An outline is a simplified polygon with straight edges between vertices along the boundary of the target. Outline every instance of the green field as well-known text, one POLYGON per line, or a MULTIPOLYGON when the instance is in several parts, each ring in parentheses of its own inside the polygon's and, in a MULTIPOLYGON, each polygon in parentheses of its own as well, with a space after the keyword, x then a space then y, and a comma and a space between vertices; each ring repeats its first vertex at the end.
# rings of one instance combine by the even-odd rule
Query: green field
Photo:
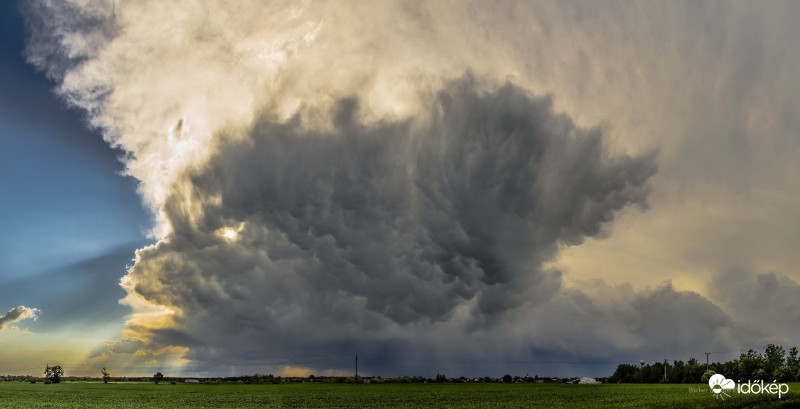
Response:
POLYGON ((690 393, 689 388, 708 389, 707 385, 647 385, 625 384, 583 385, 549 384, 391 384, 369 385, 324 384, 242 385, 209 385, 126 383, 65 383, 52 385, 3 382, 0 386, 0 408, 213 408, 224 407, 247 408, 512 408, 630 408, 653 407, 659 408, 754 407, 800 407, 800 383, 790 384, 790 394, 779 400, 768 395, 733 395, 723 402, 717 401, 711 393, 690 393))

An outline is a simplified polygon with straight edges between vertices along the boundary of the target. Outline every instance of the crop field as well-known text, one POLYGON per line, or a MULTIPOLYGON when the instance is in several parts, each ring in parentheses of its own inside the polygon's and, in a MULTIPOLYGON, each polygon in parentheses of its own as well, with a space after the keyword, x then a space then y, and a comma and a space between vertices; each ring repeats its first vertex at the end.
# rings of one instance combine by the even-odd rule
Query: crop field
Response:
POLYGON ((790 392, 781 399, 771 395, 739 395, 734 393, 723 401, 716 400, 712 393, 690 392, 690 388, 708 390, 707 385, 647 385, 625 384, 583 385, 549 384, 390 384, 368 385, 325 384, 239 385, 209 385, 130 383, 66 383, 49 385, 6 382, 0 384, 0 408, 217 408, 222 407, 245 408, 546 408, 640 408, 644 407, 663 408, 763 407, 767 408, 800 407, 800 383, 790 384, 790 392))

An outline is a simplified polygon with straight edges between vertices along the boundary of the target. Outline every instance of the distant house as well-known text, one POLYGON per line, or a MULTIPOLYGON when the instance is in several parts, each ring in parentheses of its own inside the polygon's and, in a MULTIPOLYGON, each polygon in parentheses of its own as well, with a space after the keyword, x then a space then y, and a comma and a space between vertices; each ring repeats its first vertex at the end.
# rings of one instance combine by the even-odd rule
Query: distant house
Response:
POLYGON ((184 383, 200 383, 198 379, 186 379, 185 378, 184 383))
POLYGON ((596 380, 596 379, 588 377, 582 377, 579 381, 578 383, 581 384, 598 384, 601 383, 596 380))

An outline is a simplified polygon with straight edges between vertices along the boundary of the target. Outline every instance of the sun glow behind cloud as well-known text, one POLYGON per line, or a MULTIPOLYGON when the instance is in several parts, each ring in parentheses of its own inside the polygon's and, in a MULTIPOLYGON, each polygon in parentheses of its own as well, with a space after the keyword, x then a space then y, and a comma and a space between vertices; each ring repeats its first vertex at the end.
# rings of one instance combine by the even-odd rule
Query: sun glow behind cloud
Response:
POLYGON ((238 233, 234 230, 229 228, 225 228, 223 231, 223 237, 230 240, 236 238, 237 234, 238 233))

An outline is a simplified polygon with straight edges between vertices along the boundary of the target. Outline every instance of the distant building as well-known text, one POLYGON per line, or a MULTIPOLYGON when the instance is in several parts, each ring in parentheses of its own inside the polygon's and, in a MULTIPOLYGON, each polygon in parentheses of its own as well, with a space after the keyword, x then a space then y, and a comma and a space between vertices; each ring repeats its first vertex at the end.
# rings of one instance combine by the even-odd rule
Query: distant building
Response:
POLYGON ((596 380, 596 379, 588 377, 582 377, 579 381, 578 383, 581 384, 598 384, 601 383, 596 380))
POLYGON ((198 379, 186 379, 185 378, 184 383, 200 383, 198 379))

